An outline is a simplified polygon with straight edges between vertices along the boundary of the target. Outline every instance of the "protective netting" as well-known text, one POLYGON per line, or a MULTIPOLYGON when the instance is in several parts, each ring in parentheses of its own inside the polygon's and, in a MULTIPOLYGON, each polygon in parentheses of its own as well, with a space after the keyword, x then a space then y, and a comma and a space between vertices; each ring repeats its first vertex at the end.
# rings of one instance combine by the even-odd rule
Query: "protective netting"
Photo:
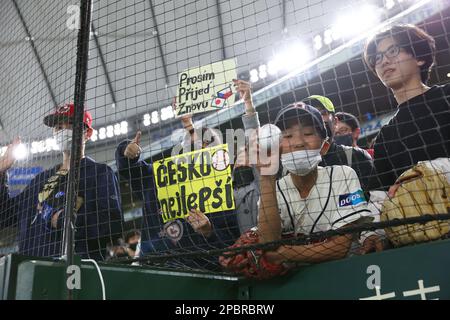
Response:
POLYGON ((0 1, 1 113, 0 253, 18 252, 25 255, 60 257, 64 254, 63 240, 73 127, 75 76, 81 70, 76 58, 88 59, 85 108, 82 150, 73 228, 75 253, 82 257, 118 263, 134 263, 181 270, 224 271, 260 278, 286 273, 293 266, 336 259, 446 238, 449 232, 450 115, 449 58, 450 10, 448 1, 302 1, 270 0, 250 1, 93 1, 88 55, 84 58, 78 43, 80 4, 66 1, 0 1), (407 22, 426 31, 431 38, 410 27, 390 28, 407 22), (392 28, 374 39, 371 35, 392 28))

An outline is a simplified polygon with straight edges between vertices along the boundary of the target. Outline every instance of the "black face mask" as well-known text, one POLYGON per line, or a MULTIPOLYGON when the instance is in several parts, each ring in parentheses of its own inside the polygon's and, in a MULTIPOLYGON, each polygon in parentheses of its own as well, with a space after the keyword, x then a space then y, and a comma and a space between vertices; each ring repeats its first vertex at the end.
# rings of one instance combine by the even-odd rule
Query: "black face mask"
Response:
POLYGON ((234 168, 233 175, 233 186, 236 187, 241 187, 249 184, 253 182, 254 178, 253 171, 251 167, 243 166, 242 167, 234 168))
POLYGON ((345 135, 338 135, 334 137, 334 140, 336 144, 341 145, 348 146, 352 146, 353 144, 353 138, 351 134, 347 134, 345 135))
POLYGON ((133 244, 129 244, 128 246, 132 251, 136 251, 138 243, 131 243, 133 244))

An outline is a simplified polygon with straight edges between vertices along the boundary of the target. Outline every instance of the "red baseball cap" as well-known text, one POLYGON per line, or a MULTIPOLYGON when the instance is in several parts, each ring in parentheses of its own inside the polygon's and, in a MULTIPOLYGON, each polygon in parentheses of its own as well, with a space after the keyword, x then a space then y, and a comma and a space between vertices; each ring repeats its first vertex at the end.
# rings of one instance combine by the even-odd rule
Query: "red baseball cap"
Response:
MULTIPOLYGON (((54 127, 58 124, 63 123, 68 123, 72 124, 73 122, 72 120, 74 115, 75 107, 73 103, 69 103, 58 107, 55 113, 48 115, 44 118, 44 124, 50 127, 54 127)), ((88 128, 92 128, 92 116, 89 111, 84 111, 84 117, 83 122, 88 128)))

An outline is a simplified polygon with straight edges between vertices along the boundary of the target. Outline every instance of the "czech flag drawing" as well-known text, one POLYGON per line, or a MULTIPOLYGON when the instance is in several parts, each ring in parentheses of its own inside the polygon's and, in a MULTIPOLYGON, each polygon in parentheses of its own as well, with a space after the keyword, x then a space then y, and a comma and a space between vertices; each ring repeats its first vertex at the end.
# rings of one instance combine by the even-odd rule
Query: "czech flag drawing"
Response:
POLYGON ((226 88, 221 90, 217 93, 217 97, 223 99, 228 99, 233 93, 231 87, 232 86, 230 86, 226 88))

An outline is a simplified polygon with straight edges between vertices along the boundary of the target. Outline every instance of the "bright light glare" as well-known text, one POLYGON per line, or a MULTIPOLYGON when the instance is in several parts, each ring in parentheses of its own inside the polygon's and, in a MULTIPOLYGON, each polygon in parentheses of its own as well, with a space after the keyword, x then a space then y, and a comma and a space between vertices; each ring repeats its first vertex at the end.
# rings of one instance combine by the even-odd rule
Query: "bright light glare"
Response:
POLYGON ((122 121, 120 124, 120 133, 123 134, 127 134, 128 132, 128 122, 126 121, 122 121))
POLYGON ((336 39, 349 37, 354 35, 359 34, 363 31, 368 29, 373 26, 379 22, 379 8, 372 5, 366 5, 358 9, 353 12, 340 16, 335 24, 332 29, 333 38, 336 39))
POLYGON ((94 129, 91 137, 91 141, 95 142, 96 141, 98 140, 98 131, 94 129))
POLYGON ((28 154, 28 150, 26 146, 23 144, 19 144, 19 145, 15 147, 13 151, 13 155, 16 160, 22 160, 26 158, 28 154))
POLYGON ((313 40, 314 44, 314 48, 315 50, 319 50, 321 49, 323 45, 322 44, 322 39, 321 35, 316 35, 313 40))
POLYGON ((324 36, 324 44, 328 45, 333 41, 333 37, 332 36, 333 32, 332 29, 327 29, 326 31, 325 29, 324 36))
POLYGON ((39 141, 34 143, 38 144, 37 145, 37 150, 40 154, 41 153, 46 151, 46 145, 45 141, 39 141))
POLYGON ((395 6, 395 1, 393 0, 386 0, 385 3, 385 7, 389 10, 395 6))
POLYGON ((161 109, 161 120, 163 120, 164 121, 174 117, 173 109, 172 106, 168 106, 166 107, 161 109))
POLYGON ((151 121, 153 124, 157 124, 159 121, 159 116, 158 111, 153 111, 151 114, 151 121))
POLYGON ((112 138, 114 135, 114 127, 112 125, 108 125, 106 128, 106 135, 108 138, 112 138))
POLYGON ((45 147, 47 152, 54 150, 59 150, 59 148, 58 146, 55 138, 47 138, 45 141, 45 147))
POLYGON ((102 140, 106 138, 106 128, 102 127, 99 130, 99 139, 102 140))
POLYGON ((31 147, 30 152, 33 154, 35 154, 39 152, 39 142, 35 141, 34 140, 31 144, 31 147))
POLYGON ((311 59, 311 53, 309 49, 305 46, 300 43, 293 45, 283 52, 279 54, 273 59, 269 62, 269 74, 273 74, 281 70, 291 70, 304 64, 311 59))
POLYGON ((150 114, 144 114, 143 119, 143 125, 145 126, 149 126, 151 123, 150 118, 150 114))
POLYGON ((118 123, 114 125, 114 135, 119 136, 121 133, 121 127, 119 123, 118 123))
POLYGON ((262 80, 263 79, 267 77, 267 66, 263 64, 259 66, 259 76, 262 80))
POLYGON ((167 106, 166 109, 169 116, 169 118, 174 118, 175 116, 174 111, 172 106, 170 105, 171 106, 167 106))
POLYGON ((258 71, 256 69, 252 69, 250 72, 250 81, 253 83, 258 81, 259 80, 258 71))

